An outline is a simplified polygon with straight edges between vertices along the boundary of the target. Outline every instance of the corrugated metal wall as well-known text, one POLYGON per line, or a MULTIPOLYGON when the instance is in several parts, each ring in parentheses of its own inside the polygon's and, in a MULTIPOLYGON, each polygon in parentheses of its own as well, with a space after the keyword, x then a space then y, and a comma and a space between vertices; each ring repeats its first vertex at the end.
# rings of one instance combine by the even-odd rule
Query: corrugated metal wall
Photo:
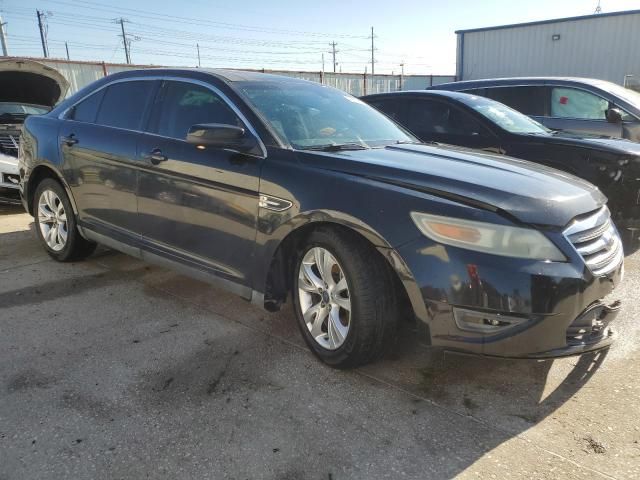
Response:
POLYGON ((640 12, 630 14, 592 17, 555 23, 547 23, 473 32, 460 32, 458 40, 458 74, 463 80, 515 76, 575 76, 597 78, 623 84, 625 75, 640 77, 640 12), (560 35, 559 40, 553 40, 553 35, 560 35))
MULTIPOLYGON (((325 84, 345 91, 356 96, 373 93, 385 93, 390 91, 423 89, 429 86, 447 82, 455 81, 455 76, 447 75, 413 75, 409 76, 391 75, 376 75, 372 79, 371 75, 344 73, 285 71, 270 70, 265 73, 268 73, 297 78, 325 84)), ((58 70, 70 83, 71 87, 68 96, 92 82, 108 74, 134 69, 145 68, 151 68, 147 66, 140 66, 120 64, 110 64, 95 62, 73 62, 73 61, 34 58, 30 60, 35 60, 58 70)))

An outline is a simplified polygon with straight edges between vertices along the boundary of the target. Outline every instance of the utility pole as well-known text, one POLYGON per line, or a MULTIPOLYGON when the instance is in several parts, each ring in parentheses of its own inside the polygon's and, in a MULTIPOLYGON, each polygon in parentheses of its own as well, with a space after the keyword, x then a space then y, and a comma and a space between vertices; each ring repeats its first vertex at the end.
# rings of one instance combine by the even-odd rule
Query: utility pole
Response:
POLYGON ((325 69, 325 62, 324 53, 322 53, 322 70, 321 70, 324 75, 325 69))
POLYGON ((3 22, 1 15, 0 18, 0 39, 2 46, 2 50, 3 56, 8 56, 8 51, 7 46, 5 29, 4 28, 7 24, 3 22))
POLYGON ((70 56, 69 51, 68 44, 65 40, 65 46, 67 58, 67 60, 70 60, 70 56))
POLYGON ((115 20, 115 22, 120 24, 122 33, 123 44, 125 52, 126 62, 128 64, 132 63, 131 62, 130 54, 129 49, 129 44, 127 36, 125 32, 124 26, 124 22, 128 21, 123 18, 120 18, 115 20))
POLYGON ((404 76, 404 69, 405 63, 403 59, 402 63, 400 63, 401 68, 400 83, 400 90, 403 90, 404 76))
POLYGON ((371 75, 373 76, 375 71, 374 69, 374 65, 375 61, 374 54, 375 49, 374 46, 374 27, 371 27, 371 75))
POLYGON ((199 44, 197 43, 196 45, 197 49, 198 65, 198 67, 201 67, 201 62, 200 53, 199 44))
POLYGON ((43 18, 46 17, 44 13, 37 10, 38 25, 40 33, 41 40, 44 58, 48 58, 49 54, 46 39, 45 27, 43 22, 43 18))
POLYGON ((336 48, 337 44, 334 40, 334 42, 330 43, 330 45, 332 48, 332 52, 333 64, 333 72, 336 73, 337 64, 336 61, 336 52, 337 54, 336 48))

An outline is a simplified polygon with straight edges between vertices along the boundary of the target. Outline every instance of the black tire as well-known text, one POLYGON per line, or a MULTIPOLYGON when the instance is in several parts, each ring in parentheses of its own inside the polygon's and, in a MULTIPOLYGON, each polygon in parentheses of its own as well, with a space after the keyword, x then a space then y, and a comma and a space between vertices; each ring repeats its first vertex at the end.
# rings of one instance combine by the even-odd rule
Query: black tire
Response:
POLYGON ((81 236, 77 228, 77 224, 71 203, 67 195, 65 190, 60 183, 53 179, 47 178, 38 184, 34 197, 33 204, 33 211, 37 236, 47 252, 54 260, 61 262, 69 262, 84 259, 96 250, 96 244, 85 239, 81 236), (66 217, 66 227, 67 237, 63 248, 59 250, 55 250, 48 245, 43 235, 39 217, 39 202, 44 192, 49 191, 54 193, 62 204, 66 217))
POLYGON ((369 363, 380 358, 394 345, 397 333, 398 317, 397 297, 391 270, 381 256, 369 242, 353 232, 323 227, 312 232, 299 252, 295 265, 292 294, 297 322, 305 341, 314 354, 325 363, 336 368, 350 368, 369 363), (304 319, 299 292, 299 272, 305 254, 315 247, 320 247, 330 252, 340 265, 348 285, 351 308, 349 329, 343 344, 335 349, 325 348, 314 339, 304 319))

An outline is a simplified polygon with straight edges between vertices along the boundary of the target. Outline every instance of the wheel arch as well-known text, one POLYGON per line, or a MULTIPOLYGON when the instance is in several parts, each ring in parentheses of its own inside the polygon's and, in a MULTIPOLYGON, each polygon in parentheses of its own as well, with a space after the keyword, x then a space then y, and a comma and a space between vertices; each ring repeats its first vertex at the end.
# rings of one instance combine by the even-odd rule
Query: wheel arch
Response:
POLYGON ((34 213, 34 201, 35 193, 39 184, 45 179, 48 178, 55 180, 62 185, 68 197, 73 209, 74 214, 77 215, 78 211, 76 203, 69 186, 60 172, 52 165, 45 163, 41 163, 34 168, 29 175, 25 192, 26 193, 25 198, 27 205, 28 212, 33 215, 34 213))
POLYGON ((418 319, 428 323, 427 310, 416 282, 410 270, 400 255, 385 239, 379 232, 360 220, 348 215, 336 212, 322 211, 302 214, 281 227, 288 227, 277 243, 267 254, 268 261, 264 278, 262 285, 264 294, 264 308, 270 311, 277 311, 285 301, 291 289, 291 282, 296 259, 300 248, 311 233, 318 228, 331 228, 357 235, 367 241, 385 261, 386 265, 392 270, 400 300, 401 308, 411 315, 412 319, 418 319))

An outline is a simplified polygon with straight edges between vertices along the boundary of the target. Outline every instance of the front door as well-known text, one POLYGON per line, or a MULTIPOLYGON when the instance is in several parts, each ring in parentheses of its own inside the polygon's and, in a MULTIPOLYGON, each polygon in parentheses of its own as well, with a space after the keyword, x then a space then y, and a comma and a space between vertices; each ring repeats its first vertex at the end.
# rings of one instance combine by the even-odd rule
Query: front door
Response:
POLYGON ((212 87, 186 81, 171 80, 163 83, 154 106, 146 135, 142 136, 138 144, 138 159, 146 165, 140 172, 138 191, 138 208, 143 238, 143 247, 154 255, 159 255, 246 286, 253 255, 257 226, 259 177, 262 159, 223 149, 198 147, 185 141, 189 127, 201 123, 229 124, 246 127, 238 116, 212 87))

